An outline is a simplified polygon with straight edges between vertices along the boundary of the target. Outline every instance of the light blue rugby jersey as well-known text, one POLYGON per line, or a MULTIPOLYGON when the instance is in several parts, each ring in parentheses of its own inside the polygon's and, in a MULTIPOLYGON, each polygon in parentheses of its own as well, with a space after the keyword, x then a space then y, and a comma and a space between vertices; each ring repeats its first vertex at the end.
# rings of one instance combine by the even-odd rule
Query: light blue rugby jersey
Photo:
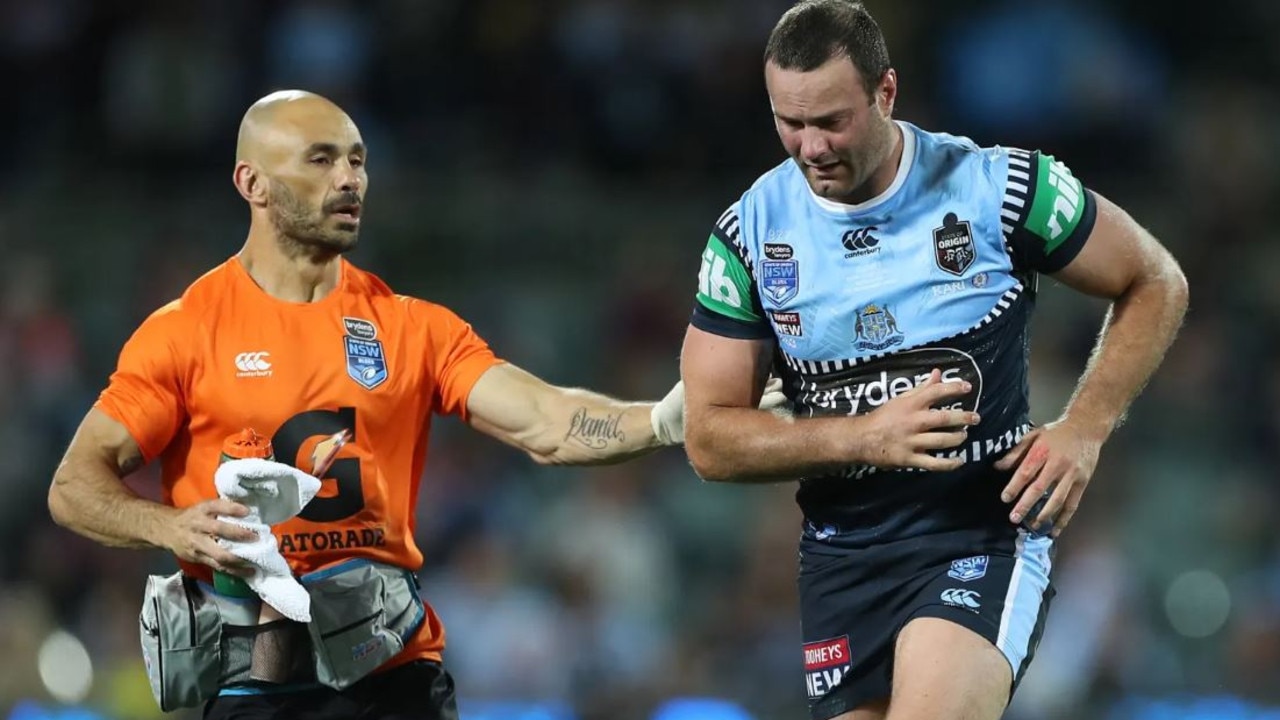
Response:
POLYGON ((1028 430, 1028 330, 1036 273, 1055 272, 1076 256, 1093 228, 1097 201, 1061 162, 1041 153, 1001 147, 981 148, 966 138, 928 132, 901 121, 904 141, 902 160, 892 185, 882 194, 857 206, 836 203, 814 195, 796 164, 789 159, 764 175, 718 219, 703 254, 693 326, 732 338, 776 338, 775 370, 801 417, 866 413, 923 381, 934 366, 942 369, 946 380, 969 379, 975 389, 958 404, 978 411, 983 419, 957 453, 966 458, 965 466, 952 473, 885 471, 858 465, 829 476, 802 479, 797 498, 811 525, 855 545, 965 528, 1010 527, 997 494, 1007 479, 990 465, 1028 430))

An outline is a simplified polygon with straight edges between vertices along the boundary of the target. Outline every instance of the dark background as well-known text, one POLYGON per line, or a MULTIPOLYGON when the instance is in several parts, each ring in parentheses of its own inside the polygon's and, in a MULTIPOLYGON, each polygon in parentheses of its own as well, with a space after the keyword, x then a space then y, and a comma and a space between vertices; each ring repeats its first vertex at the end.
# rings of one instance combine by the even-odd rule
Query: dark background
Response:
MULTIPOLYGON (((108 375, 121 345, 140 320, 242 244, 248 215, 230 182, 236 127, 248 103, 272 90, 294 86, 325 94, 347 108, 369 143, 371 186, 356 263, 383 275, 396 289, 453 307, 506 358, 556 383, 582 385, 626 397, 660 397, 674 380, 702 248, 713 220, 760 174, 782 160, 761 79, 761 48, 786 3, 775 0, 382 0, 338 2, 8 0, 0 3, 0 139, 0 542, 0 705, 15 718, 157 717, 142 670, 135 622, 145 573, 172 571, 165 555, 103 549, 51 525, 43 498, 61 450, 108 375)), ((1039 656, 1008 716, 1014 720, 1275 717, 1280 705, 1280 494, 1275 467, 1280 425, 1277 187, 1280 4, 1264 0, 1189 4, 871 0, 900 76, 899 118, 989 143, 1042 149, 1067 163, 1087 185, 1123 205, 1176 253, 1191 280, 1192 308, 1178 344, 1105 453, 1079 516, 1061 544, 1054 575, 1061 591, 1039 656)), ((760 720, 806 718, 794 581, 798 518, 790 488, 703 485, 674 450, 614 469, 544 469, 451 420, 438 424, 419 509, 425 592, 450 628, 448 656, 468 718, 739 718, 728 710, 660 708, 671 697, 725 698, 760 720)), ((1105 306, 1045 282, 1035 328, 1032 407, 1039 422, 1054 418, 1082 367, 1105 306)), ((142 492, 156 493, 153 471, 130 479, 142 492)))

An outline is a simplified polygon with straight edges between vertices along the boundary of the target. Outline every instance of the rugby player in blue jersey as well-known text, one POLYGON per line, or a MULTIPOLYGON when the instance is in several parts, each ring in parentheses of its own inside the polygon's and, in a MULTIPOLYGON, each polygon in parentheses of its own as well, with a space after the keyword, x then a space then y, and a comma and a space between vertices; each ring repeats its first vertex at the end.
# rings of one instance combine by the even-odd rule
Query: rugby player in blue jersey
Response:
POLYGON ((1161 361, 1179 326, 1187 303, 1186 279, 1169 253, 1121 208, 1085 187, 1062 162, 1043 152, 977 145, 965 138, 926 131, 892 117, 898 86, 879 27, 861 4, 844 0, 804 0, 781 17, 766 46, 764 74, 777 131, 790 159, 762 175, 716 222, 702 258, 695 308, 683 349, 688 454, 697 472, 708 480, 746 482, 800 478, 797 500, 805 516, 799 571, 805 681, 814 720, 997 720, 1035 651, 1053 592, 1049 579, 1053 542, 1070 521, 1094 470, 1101 447, 1161 361), (1034 429, 1028 419, 1028 326, 1039 274, 1112 303, 1090 360, 1060 419, 1034 429), (770 371, 782 377, 796 417, 783 418, 755 407, 770 371))

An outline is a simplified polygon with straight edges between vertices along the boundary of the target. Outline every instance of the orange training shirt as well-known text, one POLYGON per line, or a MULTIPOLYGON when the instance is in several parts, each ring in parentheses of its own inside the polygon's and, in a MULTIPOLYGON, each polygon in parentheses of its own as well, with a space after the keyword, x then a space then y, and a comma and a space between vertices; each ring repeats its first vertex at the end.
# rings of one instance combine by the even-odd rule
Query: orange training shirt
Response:
MULTIPOLYGON (((128 428, 146 460, 161 459, 164 500, 180 508, 217 497, 213 481, 224 439, 248 426, 271 438, 276 459, 311 472, 317 444, 346 428, 353 434, 325 474, 320 494, 295 518, 273 527, 281 551, 297 575, 356 556, 419 570, 423 557, 414 540, 416 498, 426 455, 432 413, 465 416, 467 396, 480 376, 500 361, 470 326, 445 307, 393 293, 381 279, 342 260, 338 286, 321 301, 294 304, 271 297, 254 282, 235 256, 194 282, 181 296, 146 319, 122 349, 117 368, 95 406, 128 428)), ((445 633, 429 605, 426 623, 390 666, 420 658, 439 660, 445 633)), ((209 580, 211 568, 183 562, 184 572, 209 580)))

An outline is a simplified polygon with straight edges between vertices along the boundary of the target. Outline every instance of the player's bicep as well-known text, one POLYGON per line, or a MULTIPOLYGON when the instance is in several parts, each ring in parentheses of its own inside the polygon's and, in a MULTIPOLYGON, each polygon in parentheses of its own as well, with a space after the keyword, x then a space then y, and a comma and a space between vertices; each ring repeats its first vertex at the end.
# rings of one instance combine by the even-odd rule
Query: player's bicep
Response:
MULTIPOLYGON (((112 468, 120 478, 129 474, 145 463, 143 451, 127 427, 95 406, 87 413, 70 442, 63 460, 63 465, 82 463, 101 464, 112 468)), ((78 475, 58 473, 54 475, 56 484, 59 477, 74 478, 78 475)))
POLYGON ((719 407, 753 408, 757 406, 771 366, 774 340, 770 339, 728 337, 712 333, 691 325, 687 331, 681 355, 681 375, 685 387, 686 413, 692 426, 706 410, 719 407))
POLYGON ((1076 257, 1058 272, 1051 274, 1054 278, 1079 291, 1097 297, 1115 299, 1140 280, 1159 275, 1166 264, 1172 261, 1165 249, 1124 210, 1102 196, 1095 194, 1097 206, 1097 220, 1087 241, 1076 257))

